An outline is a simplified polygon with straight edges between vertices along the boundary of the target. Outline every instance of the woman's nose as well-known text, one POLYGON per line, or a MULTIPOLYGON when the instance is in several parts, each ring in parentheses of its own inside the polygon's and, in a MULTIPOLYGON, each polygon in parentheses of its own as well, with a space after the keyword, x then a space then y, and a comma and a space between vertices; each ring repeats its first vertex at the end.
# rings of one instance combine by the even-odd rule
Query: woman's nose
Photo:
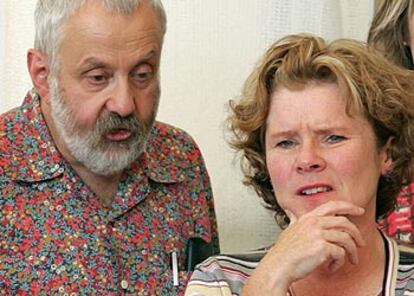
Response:
POLYGON ((315 172, 323 170, 326 166, 326 162, 321 154, 320 150, 312 144, 309 144, 303 147, 302 147, 297 158, 296 163, 296 170, 300 173, 315 172))

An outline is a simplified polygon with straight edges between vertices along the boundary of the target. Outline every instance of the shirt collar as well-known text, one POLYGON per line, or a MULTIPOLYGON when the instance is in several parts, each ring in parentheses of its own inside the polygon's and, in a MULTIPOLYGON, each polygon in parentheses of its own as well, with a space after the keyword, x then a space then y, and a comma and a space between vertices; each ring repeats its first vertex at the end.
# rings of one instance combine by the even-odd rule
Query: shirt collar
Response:
MULTIPOLYGON (((44 117, 40 107, 40 97, 33 89, 26 96, 21 107, 4 114, 4 119, 0 117, 0 130, 5 130, 5 135, 0 136, 0 162, 12 179, 25 182, 39 182, 48 180, 61 176, 68 164, 57 149, 51 136, 44 117), (1 128, 5 124, 4 129, 1 128)), ((182 150, 174 134, 178 131, 165 124, 156 122, 150 133, 146 151, 131 166, 132 171, 137 170, 138 166, 145 169, 139 171, 143 172, 153 181, 161 183, 175 183, 184 181, 186 177, 185 170, 192 166, 192 162, 182 150)))
POLYGON ((28 182, 38 182, 55 178, 63 173, 64 169, 64 164, 63 159, 54 144, 47 127, 45 119, 41 111, 39 96, 33 89, 26 96, 21 107, 4 114, 1 119, 0 124, 4 126, 5 135, 2 136, 0 146, 1 161, 6 162, 5 169, 13 180, 28 182))
POLYGON ((390 238, 385 235, 380 231, 382 237, 384 242, 385 252, 385 260, 386 258, 385 266, 383 284, 382 295, 387 296, 391 296, 395 295, 396 284, 397 280, 398 272, 400 261, 400 248, 402 247, 397 245, 396 241, 390 238))

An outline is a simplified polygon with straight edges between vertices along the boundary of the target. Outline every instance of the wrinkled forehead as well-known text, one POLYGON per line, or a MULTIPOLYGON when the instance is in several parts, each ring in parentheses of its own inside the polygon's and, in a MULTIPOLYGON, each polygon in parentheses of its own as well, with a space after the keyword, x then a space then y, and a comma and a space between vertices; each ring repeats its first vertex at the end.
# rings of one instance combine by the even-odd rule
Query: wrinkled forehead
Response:
POLYGON ((277 93, 283 90, 295 91, 299 91, 317 86, 336 85, 339 92, 339 98, 344 101, 346 115, 353 117, 361 117, 366 119, 366 115, 363 108, 362 109, 358 103, 358 99, 354 97, 353 93, 349 91, 349 89, 339 82, 334 73, 327 79, 319 79, 315 78, 311 79, 284 79, 279 83, 274 83, 274 88, 271 94, 269 104, 273 100, 277 99, 277 93))

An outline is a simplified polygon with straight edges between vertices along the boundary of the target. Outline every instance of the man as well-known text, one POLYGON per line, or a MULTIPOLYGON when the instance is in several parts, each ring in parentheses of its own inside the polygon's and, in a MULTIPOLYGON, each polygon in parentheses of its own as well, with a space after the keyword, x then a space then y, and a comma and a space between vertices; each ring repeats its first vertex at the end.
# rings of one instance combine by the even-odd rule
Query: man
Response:
POLYGON ((174 272, 170 266, 171 254, 176 254, 179 270, 183 270, 186 242, 191 237, 199 237, 212 244, 218 252, 218 241, 213 203, 209 180, 200 152, 190 136, 177 128, 155 121, 159 95, 159 63, 166 22, 162 3, 157 0, 74 0, 70 1, 38 0, 35 17, 36 29, 35 48, 28 51, 28 68, 35 88, 26 97, 22 106, 0 116, 0 294, 37 295, 74 294, 102 295, 123 294, 148 295, 173 295, 182 293, 188 276, 184 271, 174 272))

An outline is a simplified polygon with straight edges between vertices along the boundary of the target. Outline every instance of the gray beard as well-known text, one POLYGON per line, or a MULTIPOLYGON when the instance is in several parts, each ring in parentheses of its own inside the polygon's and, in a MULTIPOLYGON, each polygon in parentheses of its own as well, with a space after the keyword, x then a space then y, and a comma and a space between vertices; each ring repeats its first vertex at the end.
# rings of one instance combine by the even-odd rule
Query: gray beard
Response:
POLYGON ((141 122, 133 115, 122 117, 115 113, 110 113, 102 114, 97 120, 93 127, 87 130, 77 125, 74 119, 73 112, 65 105, 63 96, 60 94, 58 82, 52 78, 50 82, 50 93, 51 115, 55 125, 65 145, 74 158, 95 174, 105 176, 109 176, 122 171, 138 158, 144 150, 152 127, 154 123, 158 105, 159 94, 157 94, 151 116, 147 122, 141 122), (128 140, 120 142, 109 141, 105 136, 109 132, 119 129, 125 129, 132 133, 128 140))

